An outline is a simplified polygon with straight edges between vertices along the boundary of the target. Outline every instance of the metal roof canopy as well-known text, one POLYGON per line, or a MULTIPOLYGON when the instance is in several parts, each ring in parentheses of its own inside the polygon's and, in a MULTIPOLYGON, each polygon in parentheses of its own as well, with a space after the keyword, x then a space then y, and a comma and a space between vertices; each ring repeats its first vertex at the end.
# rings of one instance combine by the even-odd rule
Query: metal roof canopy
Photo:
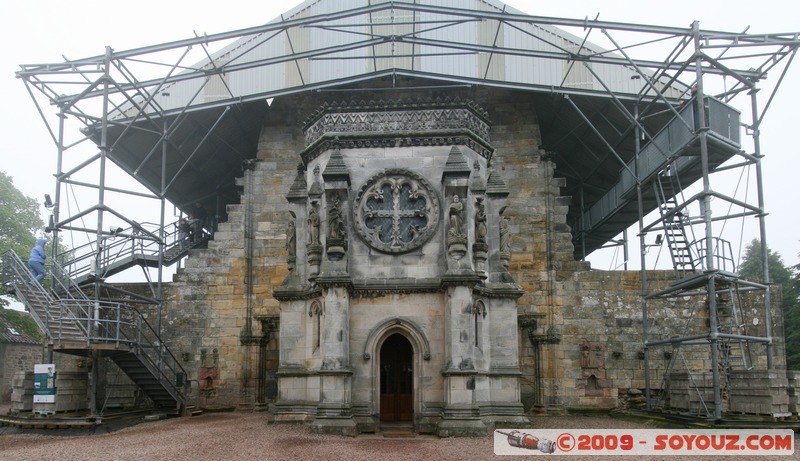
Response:
MULTIPOLYGON (((758 34, 700 30, 697 23, 685 28, 522 15, 497 2, 464 1, 476 8, 458 8, 392 1, 333 12, 324 10, 322 2, 305 2, 292 16, 261 26, 123 51, 106 50, 103 55, 51 64, 22 65, 17 75, 23 80, 47 125, 59 153, 58 190, 62 184, 87 185, 73 178, 82 168, 111 160, 145 186, 159 200, 167 200, 181 207, 196 201, 239 202, 234 183, 243 159, 254 156, 262 118, 268 109, 267 100, 383 79, 389 88, 400 76, 442 84, 468 84, 532 92, 540 104, 537 112, 546 150, 556 152, 556 176, 567 178, 563 193, 580 199, 580 205, 570 207, 569 220, 575 229, 582 214, 614 187, 637 150, 634 133, 639 129, 644 143, 672 119, 678 99, 695 83, 710 87, 713 79, 731 79, 733 83, 715 96, 732 105, 739 94, 756 94, 756 84, 774 69, 781 73, 761 113, 752 100, 753 121, 747 125, 757 137, 758 128, 799 45, 798 33, 758 34), (483 72, 438 72, 423 65, 426 58, 459 59, 482 56, 483 72), (65 152, 88 139, 98 144, 99 152, 65 172, 61 167, 65 152), (564 70, 558 81, 543 81, 515 74, 520 67, 544 64, 564 70), (328 74, 310 71, 315 62, 372 62, 364 68, 328 74), (324 46, 304 47, 301 38, 310 31, 325 33, 324 46), (614 48, 605 51, 587 42, 590 35, 599 30, 614 48), (491 32, 488 42, 463 33, 463 27, 478 25, 491 32), (58 108, 59 122, 53 123, 41 103, 42 97, 58 108), (491 74, 500 59, 514 64, 498 78, 491 74), (498 39, 501 31, 507 42, 517 39, 536 46, 518 47, 498 39), (75 122, 82 128, 80 137, 67 141, 76 134, 66 124, 75 122), (240 83, 250 75, 267 84, 240 83), (570 81, 580 72, 591 83, 570 81), (632 54, 664 57, 660 59, 635 59, 632 54), (558 30, 554 26, 578 31, 583 37, 558 30), (210 47, 227 45, 212 55, 210 47), (602 72, 609 66, 615 73, 602 72)), ((92 208, 98 215, 97 242, 104 233, 102 215, 106 210, 133 224, 103 201, 103 190, 111 190, 102 172, 95 187, 101 191, 99 204, 92 208)), ((585 253, 601 246, 608 233, 583 235, 590 244, 585 253)), ((61 219, 55 209, 54 229, 69 228, 78 215, 61 219)))

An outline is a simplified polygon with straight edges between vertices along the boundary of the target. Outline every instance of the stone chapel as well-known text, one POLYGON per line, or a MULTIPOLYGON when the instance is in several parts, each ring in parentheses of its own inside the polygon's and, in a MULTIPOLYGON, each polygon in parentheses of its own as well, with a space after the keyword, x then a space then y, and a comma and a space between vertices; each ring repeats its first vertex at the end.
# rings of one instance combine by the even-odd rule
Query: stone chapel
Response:
POLYGON ((525 420, 518 379, 520 375, 516 321, 517 299, 525 293, 509 271, 511 252, 508 207, 509 188, 495 167, 487 112, 473 101, 454 98, 416 102, 402 100, 322 107, 304 127, 305 148, 298 155, 302 165, 287 196, 289 216, 286 233, 288 275, 273 294, 280 303, 280 360, 276 420, 304 419, 310 414, 316 417, 314 424, 355 432, 358 425, 385 421, 416 421, 420 429, 441 433, 484 433, 486 420, 520 424, 525 420))
MULTIPOLYGON (((132 219, 126 236, 100 219, 92 242, 130 241, 129 267, 163 265, 168 252, 179 267, 170 283, 141 284, 108 281, 102 264, 85 264, 86 306, 106 298, 153 329, 159 364, 167 356, 185 394, 166 403, 217 410, 259 410, 275 423, 305 423, 318 432, 352 436, 379 431, 382 424, 410 424, 415 432, 451 436, 482 436, 495 427, 526 427, 532 417, 583 410, 649 409, 720 416, 723 410, 775 418, 798 413, 794 389, 800 373, 785 370, 782 308, 768 285, 739 280, 739 274, 714 265, 711 202, 724 196, 708 189, 678 204, 680 180, 694 185, 741 154, 744 163, 761 159, 741 148, 741 111, 701 90, 685 105, 694 75, 669 78, 664 75, 699 64, 700 51, 653 77, 630 61, 552 26, 550 19, 524 15, 495 0, 419 1, 412 2, 308 0, 288 13, 209 54, 201 38, 167 45, 195 44, 206 52, 195 67, 176 65, 164 79, 111 85, 105 76, 75 98, 129 89, 134 92, 82 130, 113 162, 161 195, 161 225, 152 233, 132 219), (627 245, 627 228, 639 224, 642 255, 659 245, 673 261, 668 270, 595 270, 582 258, 607 245, 627 245), (215 220, 210 233, 188 247, 165 217, 169 199, 179 219, 193 206, 206 207, 215 220), (703 225, 705 237, 691 242, 685 231, 703 225), (157 255, 138 254, 145 241, 156 247, 157 255), (645 228, 644 214, 660 215, 645 228)), ((116 343, 100 354, 81 341, 73 356, 90 355, 96 367, 82 358, 64 366, 92 382, 91 411, 118 384, 136 401, 140 389, 114 363, 116 343)), ((51 231, 84 215, 59 219, 55 206, 51 231)), ((42 73, 73 72, 73 64, 41 68, 42 73)), ((677 35, 685 46, 697 32, 695 25, 677 35)), ((103 261, 99 242, 86 261, 103 261)), ((740 214, 763 219, 760 205, 740 214)), ((53 107, 67 107, 53 89, 53 107)), ((112 215, 103 202, 91 210, 112 215)), ((211 38, 223 42, 235 36, 222 34, 211 38)))

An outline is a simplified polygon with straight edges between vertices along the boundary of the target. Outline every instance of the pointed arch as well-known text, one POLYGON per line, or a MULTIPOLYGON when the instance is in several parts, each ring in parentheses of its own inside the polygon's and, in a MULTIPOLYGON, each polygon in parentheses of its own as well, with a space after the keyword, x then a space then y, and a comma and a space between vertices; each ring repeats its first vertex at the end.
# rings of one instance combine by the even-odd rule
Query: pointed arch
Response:
POLYGON ((369 334, 365 342, 363 354, 364 360, 370 360, 377 351, 376 347, 379 340, 385 337, 389 331, 396 330, 406 333, 412 340, 412 344, 416 343, 420 348, 421 355, 424 360, 429 361, 431 357, 430 346, 427 338, 420 327, 412 320, 402 317, 396 317, 387 319, 377 325, 369 334))

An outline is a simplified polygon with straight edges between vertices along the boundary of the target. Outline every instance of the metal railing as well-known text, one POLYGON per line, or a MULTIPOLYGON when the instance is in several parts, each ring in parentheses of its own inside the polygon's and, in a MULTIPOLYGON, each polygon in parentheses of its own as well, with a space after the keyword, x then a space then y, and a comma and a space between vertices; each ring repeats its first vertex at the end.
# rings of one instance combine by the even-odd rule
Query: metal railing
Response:
POLYGON ((710 251, 715 270, 720 270, 732 273, 736 273, 736 267, 732 249, 730 242, 718 237, 696 239, 691 245, 695 250, 698 259, 697 264, 704 270, 708 270, 707 257, 710 251))
POLYGON ((178 375, 187 376, 185 371, 174 356, 163 344, 154 329, 136 309, 124 303, 93 300, 88 298, 71 280, 64 269, 55 263, 49 266, 55 288, 48 291, 35 280, 27 267, 13 251, 6 251, 2 257, 2 267, 3 285, 13 290, 28 306, 32 317, 54 345, 62 345, 66 341, 76 344, 84 344, 88 347, 94 344, 112 344, 118 347, 126 346, 180 404, 185 401, 184 391, 178 384, 178 375))
MULTIPOLYGON (((72 249, 58 256, 58 260, 67 260, 63 273, 68 278, 74 280, 84 280, 92 276, 103 278, 113 274, 122 265, 136 261, 146 260, 156 264, 162 250, 161 229, 158 224, 150 223, 142 223, 125 229, 121 228, 104 236, 99 249, 96 241, 92 241, 72 249)), ((184 241, 177 221, 165 225, 163 235, 163 250, 165 254, 171 249, 180 246, 184 241)), ((197 241, 208 238, 210 233, 204 226, 201 237, 197 241)), ((193 226, 195 232, 201 231, 193 226)))
MULTIPOLYGON (((638 155, 638 169, 636 157, 628 161, 625 168, 620 169, 618 183, 586 211, 583 217, 584 227, 583 231, 588 231, 600 225, 625 205, 635 198, 637 178, 633 173, 638 171, 638 182, 647 183, 659 172, 664 170, 671 163, 675 164, 675 171, 679 174, 697 161, 695 156, 680 156, 681 151, 695 139, 696 115, 692 102, 677 111, 680 117, 675 117, 653 136, 652 141, 644 145, 638 155)), ((703 106, 709 133, 735 147, 739 148, 740 136, 740 114, 735 108, 711 97, 705 97, 703 106)))
POLYGON ((26 263, 22 262, 15 252, 9 250, 2 254, 2 282, 6 292, 12 293, 28 304, 31 316, 41 330, 50 337, 51 332, 49 325, 58 320, 54 313, 56 302, 54 298, 32 275, 26 263), (40 300, 37 307, 29 304, 34 297, 40 300))

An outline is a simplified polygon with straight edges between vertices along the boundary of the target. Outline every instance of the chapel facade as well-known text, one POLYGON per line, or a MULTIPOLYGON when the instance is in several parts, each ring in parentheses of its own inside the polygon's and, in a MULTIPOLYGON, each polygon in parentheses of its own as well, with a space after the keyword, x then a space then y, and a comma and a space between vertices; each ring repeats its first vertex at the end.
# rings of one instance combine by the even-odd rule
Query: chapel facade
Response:
POLYGON ((509 189, 494 165, 489 122, 485 111, 469 99, 409 102, 323 107, 304 128, 306 148, 299 155, 302 165, 286 198, 289 204, 286 240, 288 275, 274 295, 280 302, 280 360, 275 418, 280 421, 314 418, 314 425, 325 431, 357 432, 359 425, 370 427, 381 421, 414 421, 422 431, 444 434, 485 433, 487 423, 519 424, 526 420, 520 397, 517 321, 517 300, 524 292, 508 271, 511 255, 509 217, 505 216, 509 189))
MULTIPOLYGON (((650 377, 645 374, 646 355, 642 339, 642 271, 594 271, 587 262, 577 261, 567 215, 574 198, 560 195, 565 180, 555 175, 558 155, 542 149, 538 112, 540 97, 505 89, 429 89, 412 80, 400 84, 391 95, 363 84, 359 90, 321 95, 308 94, 276 99, 263 121, 256 159, 243 162, 239 204, 227 205, 227 221, 220 224, 207 249, 191 250, 185 266, 165 288, 164 339, 198 387, 192 391, 200 408, 263 408, 273 421, 304 423, 321 432, 351 435, 379 431, 382 423, 410 423, 417 432, 443 435, 481 435, 493 427, 523 427, 532 416, 588 410, 643 407, 647 378, 657 391, 653 403, 687 412, 698 405, 698 391, 708 402, 713 359, 700 344, 675 357, 695 372, 671 371, 674 351, 654 348, 649 357, 650 377)), ((708 320, 703 297, 650 300, 650 326, 661 331, 686 331, 686 311, 700 312, 688 334, 702 334, 708 320)), ((767 372, 764 413, 775 414, 787 407, 785 372, 767 372)), ((655 291, 676 281, 674 271, 646 271, 648 287, 655 291)), ((749 405, 753 371, 744 370, 728 382, 741 384, 741 401, 749 405)), ((753 313, 764 307, 755 298, 741 307, 753 313)), ((764 352, 753 344, 752 355, 762 369, 764 352)), ((774 329, 782 337, 780 312, 773 311, 774 329)), ((753 334, 764 334, 764 323, 749 328, 753 334)), ((778 367, 783 366, 782 346, 778 343, 778 367)))

